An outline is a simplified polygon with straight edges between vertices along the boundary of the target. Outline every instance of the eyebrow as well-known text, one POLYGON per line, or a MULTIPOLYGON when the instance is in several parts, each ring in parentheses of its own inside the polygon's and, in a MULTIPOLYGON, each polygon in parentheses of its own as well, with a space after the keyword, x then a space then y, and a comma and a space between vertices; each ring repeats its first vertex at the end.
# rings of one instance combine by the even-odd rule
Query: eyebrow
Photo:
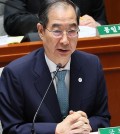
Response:
MULTIPOLYGON (((56 23, 52 25, 52 28, 58 27, 62 27, 62 25, 60 24, 56 24, 56 23)), ((75 23, 71 23, 73 24, 69 24, 68 27, 74 27, 79 26, 75 23)))

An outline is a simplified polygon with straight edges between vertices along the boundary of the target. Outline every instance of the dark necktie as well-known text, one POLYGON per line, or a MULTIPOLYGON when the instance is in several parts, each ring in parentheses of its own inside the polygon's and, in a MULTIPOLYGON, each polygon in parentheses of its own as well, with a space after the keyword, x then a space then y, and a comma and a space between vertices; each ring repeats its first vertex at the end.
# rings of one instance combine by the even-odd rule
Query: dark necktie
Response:
POLYGON ((64 71, 59 71, 57 74, 58 82, 56 83, 57 89, 57 95, 59 103, 59 104, 61 111, 61 112, 63 116, 63 118, 67 116, 68 112, 68 104, 69 106, 68 97, 68 93, 65 83, 65 77, 67 70, 62 70, 64 71))

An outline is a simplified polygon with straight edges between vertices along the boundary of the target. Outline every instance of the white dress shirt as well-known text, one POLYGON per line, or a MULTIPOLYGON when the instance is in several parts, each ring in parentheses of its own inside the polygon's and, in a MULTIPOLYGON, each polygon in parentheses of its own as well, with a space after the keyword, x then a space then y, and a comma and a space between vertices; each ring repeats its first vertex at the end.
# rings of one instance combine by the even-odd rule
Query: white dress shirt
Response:
MULTIPOLYGON (((70 77, 70 65, 71 59, 70 59, 67 64, 66 64, 64 68, 60 68, 60 71, 64 70, 68 70, 67 71, 65 78, 65 82, 68 92, 69 95, 69 91, 70 77)), ((52 79, 54 75, 54 72, 56 71, 57 65, 49 59, 46 55, 45 53, 45 59, 51 73, 52 79)), ((56 84, 58 80, 57 77, 56 77, 53 82, 55 87, 56 92, 57 94, 57 91, 56 84)))

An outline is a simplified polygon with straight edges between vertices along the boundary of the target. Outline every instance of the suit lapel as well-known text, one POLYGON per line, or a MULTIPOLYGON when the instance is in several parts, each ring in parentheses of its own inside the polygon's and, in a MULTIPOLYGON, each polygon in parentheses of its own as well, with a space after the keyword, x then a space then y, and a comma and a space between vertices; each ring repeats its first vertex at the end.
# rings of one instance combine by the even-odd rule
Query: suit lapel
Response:
MULTIPOLYGON (((44 96, 47 89, 50 83, 50 82, 52 79, 50 72, 45 60, 44 53, 45 52, 41 52, 40 55, 37 56, 36 59, 37 57, 34 69, 36 74, 37 74, 37 77, 35 82, 35 86, 37 90, 41 97, 42 99, 43 97, 44 96)), ((44 103, 50 112, 53 117, 56 121, 57 122, 61 121, 62 118, 58 102, 54 86, 54 84, 52 83, 48 91, 43 103, 44 103)))

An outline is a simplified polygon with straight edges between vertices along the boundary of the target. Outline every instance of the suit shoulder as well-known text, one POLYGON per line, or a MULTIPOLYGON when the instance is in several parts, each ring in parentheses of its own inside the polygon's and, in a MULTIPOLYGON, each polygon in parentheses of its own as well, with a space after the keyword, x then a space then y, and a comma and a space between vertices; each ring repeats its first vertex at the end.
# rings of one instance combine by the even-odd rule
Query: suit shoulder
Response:
POLYGON ((79 51, 77 50, 72 54, 76 57, 87 59, 94 59, 98 60, 99 59, 98 56, 93 54, 82 51, 79 51))
POLYGON ((22 65, 24 65, 24 66, 28 64, 29 62, 34 61, 34 60, 36 57, 38 55, 43 52, 43 49, 39 49, 35 50, 26 55, 14 60, 14 61, 11 62, 5 67, 9 68, 13 68, 17 66, 18 67, 22 65))
POLYGON ((89 65, 90 67, 90 65, 94 66, 99 65, 101 64, 100 60, 97 55, 91 54, 86 52, 80 51, 79 52, 78 50, 74 52, 72 56, 72 61, 74 61, 78 64, 80 64, 88 66, 89 65))

